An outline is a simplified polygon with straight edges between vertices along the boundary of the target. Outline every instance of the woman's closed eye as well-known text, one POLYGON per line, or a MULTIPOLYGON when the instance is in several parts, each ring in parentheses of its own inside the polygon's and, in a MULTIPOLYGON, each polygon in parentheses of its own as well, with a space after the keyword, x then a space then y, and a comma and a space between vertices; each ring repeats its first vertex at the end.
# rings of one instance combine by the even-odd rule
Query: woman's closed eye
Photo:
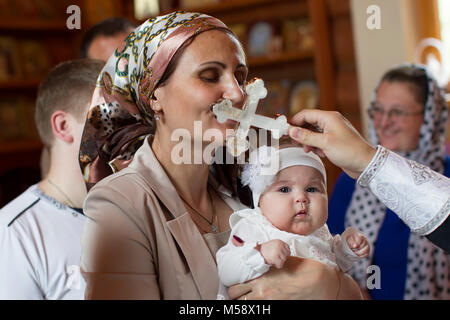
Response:
POLYGON ((205 81, 207 82, 214 83, 219 81, 220 76, 219 72, 215 69, 205 69, 207 70, 203 70, 200 74, 200 78, 205 81))

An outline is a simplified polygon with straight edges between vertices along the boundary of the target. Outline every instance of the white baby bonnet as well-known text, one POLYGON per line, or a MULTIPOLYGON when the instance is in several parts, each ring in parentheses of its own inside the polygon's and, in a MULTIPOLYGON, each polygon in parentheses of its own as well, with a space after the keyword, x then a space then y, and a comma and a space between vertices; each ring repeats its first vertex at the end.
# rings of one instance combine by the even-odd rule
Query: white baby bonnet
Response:
POLYGON ((278 149, 264 145, 252 151, 249 157, 249 163, 245 164, 243 170, 241 178, 242 183, 244 186, 248 185, 252 191, 254 207, 258 207, 259 199, 261 195, 273 182, 277 173, 286 168, 297 165, 309 166, 318 170, 322 175, 326 185, 326 170, 320 158, 312 152, 307 153, 300 147, 291 147, 282 149, 278 149))

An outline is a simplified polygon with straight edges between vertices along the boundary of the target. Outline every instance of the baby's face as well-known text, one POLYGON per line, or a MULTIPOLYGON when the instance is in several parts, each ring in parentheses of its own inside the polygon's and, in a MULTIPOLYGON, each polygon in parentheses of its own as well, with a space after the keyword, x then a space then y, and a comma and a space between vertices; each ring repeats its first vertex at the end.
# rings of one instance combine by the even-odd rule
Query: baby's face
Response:
POLYGON ((264 216, 277 228, 284 231, 301 235, 306 235, 310 234, 326 223, 328 215, 328 201, 325 184, 321 173, 317 170, 308 166, 293 166, 282 170, 278 173, 273 184, 264 192, 260 198, 259 206, 264 216))

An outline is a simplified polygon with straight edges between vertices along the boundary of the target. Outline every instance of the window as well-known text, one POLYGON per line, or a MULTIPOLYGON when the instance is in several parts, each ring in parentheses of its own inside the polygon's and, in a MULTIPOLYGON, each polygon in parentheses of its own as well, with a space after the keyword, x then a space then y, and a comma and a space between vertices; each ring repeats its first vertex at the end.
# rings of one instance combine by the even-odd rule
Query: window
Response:
MULTIPOLYGON (((439 16, 440 23, 441 39, 443 46, 443 53, 445 56, 442 60, 449 64, 450 62, 450 1, 446 0, 438 0, 439 16)), ((448 84, 447 88, 447 92, 450 92, 450 87, 448 84)), ((447 65, 447 70, 450 70, 450 65, 447 65)))
MULTIPOLYGON (((441 36, 441 40, 443 45, 443 54, 447 56, 443 60, 450 64, 450 1, 446 0, 438 0, 439 15, 441 36)), ((447 121, 447 130, 446 147, 446 151, 447 155, 450 155, 450 118, 447 121)), ((447 85, 447 92, 446 96, 447 104, 450 108, 450 81, 447 85)), ((447 64, 447 70, 450 70, 450 66, 447 64)))

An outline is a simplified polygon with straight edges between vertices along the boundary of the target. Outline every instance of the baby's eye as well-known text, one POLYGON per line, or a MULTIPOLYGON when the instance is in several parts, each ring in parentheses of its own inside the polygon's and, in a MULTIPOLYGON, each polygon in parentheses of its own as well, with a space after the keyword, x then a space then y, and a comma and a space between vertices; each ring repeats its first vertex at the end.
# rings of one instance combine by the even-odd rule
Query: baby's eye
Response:
POLYGON ((316 187, 309 187, 305 190, 308 192, 314 193, 315 192, 319 192, 320 190, 316 187))
POLYGON ((282 187, 278 190, 282 193, 287 193, 291 191, 290 187, 284 186, 285 187, 282 187))

